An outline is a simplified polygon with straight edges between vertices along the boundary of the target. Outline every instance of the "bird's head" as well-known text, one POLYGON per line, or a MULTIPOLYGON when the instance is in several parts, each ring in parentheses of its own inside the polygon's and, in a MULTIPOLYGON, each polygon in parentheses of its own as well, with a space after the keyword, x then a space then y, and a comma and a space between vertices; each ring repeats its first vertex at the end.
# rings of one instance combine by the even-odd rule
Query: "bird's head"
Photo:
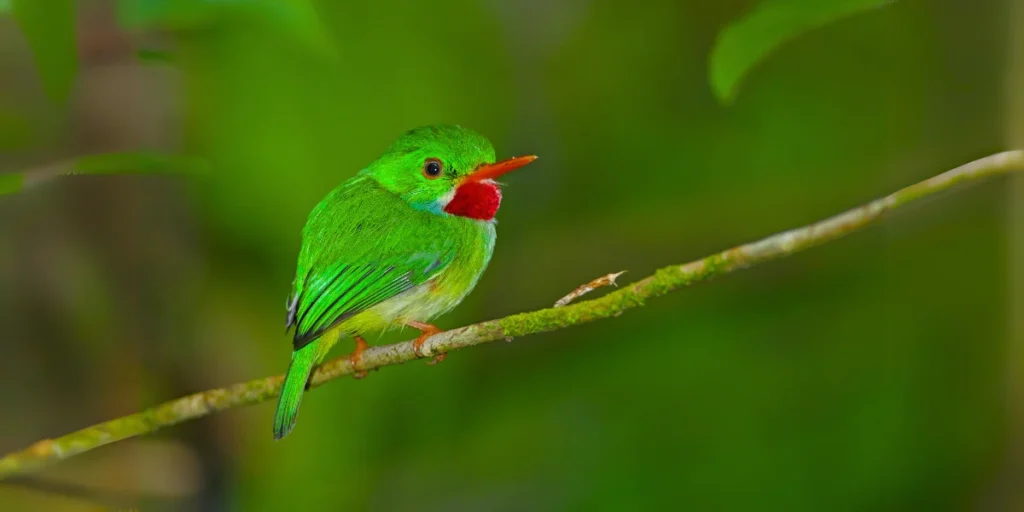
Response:
POLYGON ((500 205, 501 193, 495 178, 535 160, 536 156, 523 156, 497 162, 492 144, 483 136, 472 130, 450 125, 432 125, 414 129, 404 134, 391 145, 380 158, 363 171, 387 189, 399 195, 415 208, 441 215, 455 215, 484 221, 493 219, 500 205))

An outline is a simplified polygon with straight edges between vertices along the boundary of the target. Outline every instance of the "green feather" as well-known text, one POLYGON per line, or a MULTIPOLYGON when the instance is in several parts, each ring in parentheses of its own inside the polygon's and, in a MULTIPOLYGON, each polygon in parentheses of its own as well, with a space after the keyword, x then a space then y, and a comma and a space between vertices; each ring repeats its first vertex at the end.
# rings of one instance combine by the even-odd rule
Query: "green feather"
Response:
POLYGON ((309 376, 316 361, 316 347, 309 346, 304 349, 293 352, 292 360, 286 375, 274 417, 274 439, 281 439, 291 431, 295 424, 298 410, 309 376))

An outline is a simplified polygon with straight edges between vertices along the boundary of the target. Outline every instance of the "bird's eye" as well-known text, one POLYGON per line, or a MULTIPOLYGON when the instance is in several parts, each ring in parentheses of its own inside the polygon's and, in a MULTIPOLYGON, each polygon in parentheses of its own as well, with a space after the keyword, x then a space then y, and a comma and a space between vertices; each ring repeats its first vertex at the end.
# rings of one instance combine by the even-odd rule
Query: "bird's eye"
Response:
POLYGON ((440 160, 433 158, 429 158, 424 162, 423 172, 424 176, 429 179, 436 179, 443 173, 443 165, 440 160))

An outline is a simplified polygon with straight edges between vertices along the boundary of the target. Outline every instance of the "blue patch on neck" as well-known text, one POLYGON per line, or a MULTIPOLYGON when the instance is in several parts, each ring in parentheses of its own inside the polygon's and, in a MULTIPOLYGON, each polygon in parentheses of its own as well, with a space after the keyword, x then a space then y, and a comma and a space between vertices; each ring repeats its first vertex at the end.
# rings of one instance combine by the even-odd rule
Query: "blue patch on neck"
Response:
POLYGON ((411 207, 416 210, 429 212, 438 215, 444 215, 445 213, 443 207, 438 200, 424 202, 408 201, 411 207))

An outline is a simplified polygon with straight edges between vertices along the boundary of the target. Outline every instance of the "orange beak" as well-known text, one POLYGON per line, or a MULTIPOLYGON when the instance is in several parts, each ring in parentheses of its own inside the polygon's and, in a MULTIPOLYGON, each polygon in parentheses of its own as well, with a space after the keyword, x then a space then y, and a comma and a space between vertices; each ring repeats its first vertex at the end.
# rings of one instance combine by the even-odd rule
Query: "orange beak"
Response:
POLYGON ((516 157, 490 164, 484 164, 465 177, 467 181, 479 181, 496 178, 518 168, 522 167, 536 160, 538 156, 532 155, 516 157))

